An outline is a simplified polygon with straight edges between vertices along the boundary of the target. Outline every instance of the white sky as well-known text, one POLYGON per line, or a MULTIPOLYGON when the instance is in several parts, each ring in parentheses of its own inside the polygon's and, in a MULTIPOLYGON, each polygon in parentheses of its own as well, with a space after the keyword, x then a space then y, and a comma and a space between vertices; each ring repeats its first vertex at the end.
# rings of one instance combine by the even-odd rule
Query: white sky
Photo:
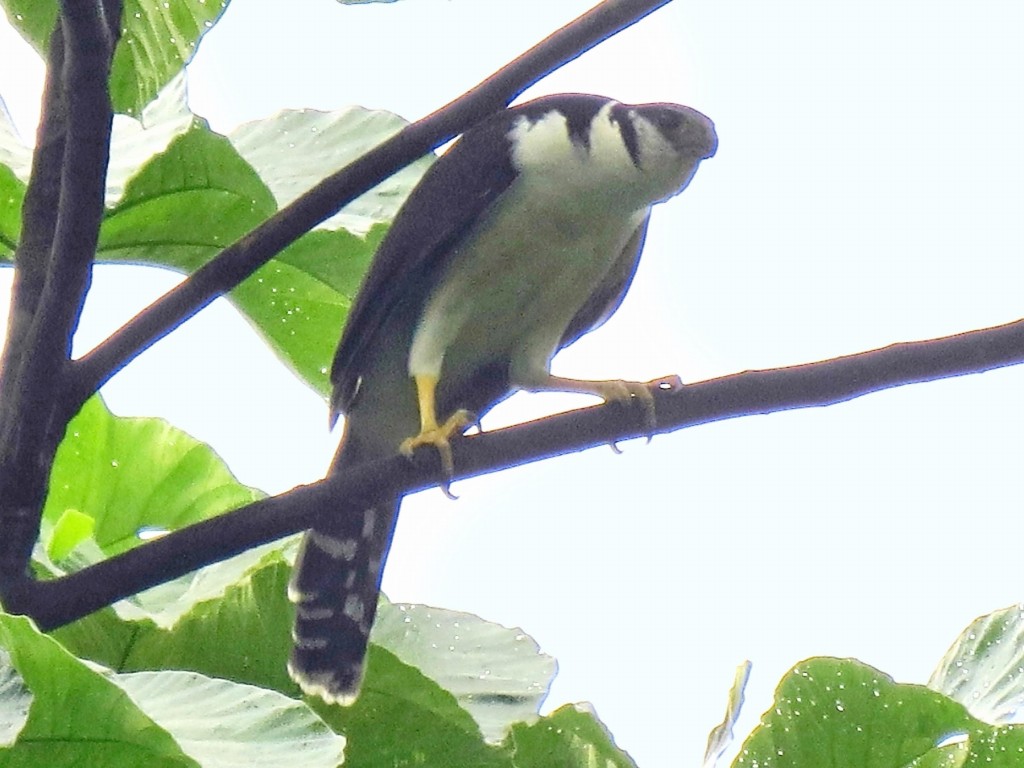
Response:
MULTIPOLYGON (((808 655, 853 655, 905 681, 922 683, 959 630, 977 615, 1024 599, 1019 547, 1024 508, 1020 480, 1024 459, 1024 368, 889 391, 840 406, 715 424, 625 446, 622 457, 604 448, 456 485, 456 504, 434 491, 407 500, 384 579, 389 597, 468 611, 530 632, 561 666, 548 706, 587 699, 641 766, 698 765, 708 730, 720 717, 736 663, 755 662, 739 734, 750 732, 784 670, 808 655)), ((677 371, 686 381, 813 360, 1006 322, 1021 317, 1024 280, 1024 106, 1023 5, 1011 1, 961 4, 880 0, 841 6, 806 1, 709 3, 678 1, 548 79, 531 92, 592 91, 627 101, 660 100, 691 104, 716 120, 721 146, 683 195, 657 212, 634 291, 612 322, 558 358, 556 371, 580 376, 648 378, 677 371)), ((436 108, 587 7, 580 1, 413 0, 378 6, 342 6, 328 0, 236 0, 190 67, 192 107, 220 131, 287 107, 337 108, 352 102, 416 118, 436 108)), ((324 405, 278 366, 233 309, 214 307, 130 366, 104 390, 117 413, 163 416, 214 446, 243 481, 276 492, 321 475, 333 450, 324 405)), ((99 268, 78 343, 88 347, 175 280, 168 274, 99 268)), ((0 93, 21 125, 31 125, 40 74, 14 36, 0 26, 0 93)), ((584 400, 521 395, 484 422, 491 427, 584 400)))

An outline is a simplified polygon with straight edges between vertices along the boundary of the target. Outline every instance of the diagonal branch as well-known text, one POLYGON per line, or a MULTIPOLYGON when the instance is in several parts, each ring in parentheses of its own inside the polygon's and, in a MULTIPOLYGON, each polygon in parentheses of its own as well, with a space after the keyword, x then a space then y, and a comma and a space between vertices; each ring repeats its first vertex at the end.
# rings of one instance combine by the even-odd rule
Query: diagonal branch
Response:
POLYGON ((500 109, 541 78, 664 5, 671 0, 608 0, 559 30, 453 102, 412 125, 340 171, 327 178, 232 245, 146 309, 78 362, 73 400, 77 408, 123 366, 219 296, 238 285, 271 258, 322 221, 411 162, 457 135, 485 116, 500 109))
MULTIPOLYGON (((359 507, 359 499, 383 494, 414 492, 436 485, 442 472, 436 454, 425 450, 411 462, 399 456, 366 465, 194 525, 63 578, 27 585, 6 608, 32 616, 44 630, 61 626, 134 593, 257 546, 309 528, 315 521, 359 507)), ((1024 362, 1024 320, 1013 323, 938 339, 893 345, 885 348, 814 363, 766 371, 751 371, 689 385, 676 392, 654 391, 659 433, 748 415, 831 405, 889 388, 985 371, 1024 362)), ((644 428, 633 409, 612 405, 586 408, 467 438, 453 445, 457 480, 644 435, 644 428)))

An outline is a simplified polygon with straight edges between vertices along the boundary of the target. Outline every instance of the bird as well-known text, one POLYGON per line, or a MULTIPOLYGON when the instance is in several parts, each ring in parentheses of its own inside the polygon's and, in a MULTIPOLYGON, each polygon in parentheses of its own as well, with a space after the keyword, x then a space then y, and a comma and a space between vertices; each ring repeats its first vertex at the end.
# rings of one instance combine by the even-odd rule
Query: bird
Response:
MULTIPOLYGON (((449 478, 453 469, 449 444, 495 404, 519 389, 585 392, 613 402, 652 398, 647 384, 621 381, 591 381, 554 376, 549 369, 553 355, 603 323, 620 305, 633 278, 642 251, 652 206, 678 194, 689 184, 701 161, 715 155, 718 140, 713 122, 695 109, 672 103, 625 104, 603 96, 569 93, 546 96, 501 110, 470 128, 430 167, 403 204, 378 249, 350 309, 331 368, 331 420, 344 415, 343 435, 331 472, 433 445, 449 478)), ((304 536, 288 591, 296 610, 288 672, 304 693, 334 704, 351 705, 359 695, 384 566, 399 513, 400 496, 387 496, 319 521, 304 536)))

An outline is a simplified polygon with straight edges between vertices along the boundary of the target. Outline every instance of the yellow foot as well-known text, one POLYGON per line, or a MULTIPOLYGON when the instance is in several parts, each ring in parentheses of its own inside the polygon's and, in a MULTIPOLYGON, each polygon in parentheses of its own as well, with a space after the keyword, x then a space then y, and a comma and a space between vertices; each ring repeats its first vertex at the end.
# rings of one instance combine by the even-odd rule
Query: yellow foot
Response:
POLYGON ((400 452, 407 457, 411 457, 417 448, 426 445, 433 446, 439 453, 443 471, 447 479, 442 487, 446 495, 452 496, 448 489, 448 482, 454 474, 454 469, 450 441, 452 437, 462 434, 465 429, 478 423, 477 418, 467 410, 461 409, 453 413, 442 425, 432 424, 425 424, 418 435, 403 440, 399 447, 400 452))
MULTIPOLYGON (((679 376, 672 375, 645 382, 615 380, 594 382, 594 393, 599 395, 607 402, 618 402, 628 405, 635 403, 642 409, 642 424, 649 443, 657 427, 657 422, 654 399, 652 390, 677 391, 684 386, 679 376)), ((617 445, 613 444, 613 450, 618 451, 617 445)))

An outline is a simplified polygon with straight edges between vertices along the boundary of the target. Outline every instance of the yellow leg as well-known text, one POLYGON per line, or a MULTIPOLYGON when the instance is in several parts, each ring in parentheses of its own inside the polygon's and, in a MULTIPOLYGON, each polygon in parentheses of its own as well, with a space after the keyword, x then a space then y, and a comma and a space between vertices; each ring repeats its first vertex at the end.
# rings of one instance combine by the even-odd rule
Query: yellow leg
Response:
POLYGON ((431 375, 414 375, 414 381, 416 386, 421 424, 420 432, 415 436, 403 440, 399 447, 400 453, 410 457, 416 448, 425 445, 430 445, 437 448, 445 475, 449 478, 455 473, 450 444, 451 437, 460 434, 468 427, 476 423, 476 419, 470 412, 463 409, 458 410, 439 425, 437 419, 435 394, 438 379, 431 375))
POLYGON ((553 376, 549 376, 543 385, 529 388, 536 390, 549 390, 577 392, 599 396, 607 402, 620 402, 626 404, 636 403, 642 410, 644 428, 649 441, 655 431, 657 424, 652 388, 665 389, 675 391, 683 386, 681 379, 677 376, 670 376, 645 382, 618 380, 582 380, 553 376))

